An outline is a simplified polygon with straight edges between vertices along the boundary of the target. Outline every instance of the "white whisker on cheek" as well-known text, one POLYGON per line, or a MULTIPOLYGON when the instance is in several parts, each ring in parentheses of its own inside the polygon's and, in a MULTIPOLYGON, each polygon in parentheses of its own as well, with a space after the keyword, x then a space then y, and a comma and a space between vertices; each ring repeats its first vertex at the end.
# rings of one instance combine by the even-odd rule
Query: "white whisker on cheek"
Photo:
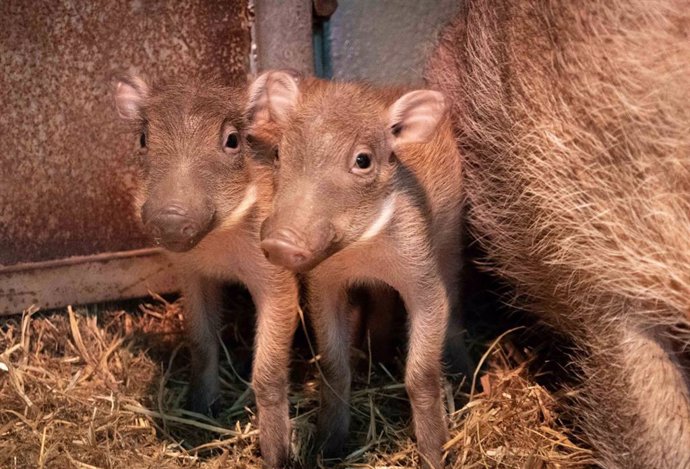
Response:
POLYGON ((366 241, 374 237, 382 231, 389 223, 395 211, 396 203, 396 193, 393 193, 386 198, 377 217, 371 225, 367 229, 359 239, 361 241, 366 241))
POLYGON ((247 187, 243 198, 237 206, 223 222, 220 227, 220 229, 228 229, 233 227, 241 221, 255 204, 257 200, 257 188, 255 184, 252 184, 247 187))

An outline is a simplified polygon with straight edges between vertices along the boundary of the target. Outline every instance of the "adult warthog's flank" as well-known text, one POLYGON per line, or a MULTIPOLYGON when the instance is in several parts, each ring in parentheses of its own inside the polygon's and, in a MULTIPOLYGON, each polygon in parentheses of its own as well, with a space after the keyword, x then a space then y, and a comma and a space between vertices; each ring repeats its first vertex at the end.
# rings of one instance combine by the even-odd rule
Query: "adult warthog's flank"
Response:
POLYGON ((470 206, 469 222, 475 237, 481 240, 497 272, 508 279, 539 317, 570 335, 581 352, 577 359, 584 383, 574 402, 573 413, 603 467, 690 467, 690 404, 687 375, 690 309, 690 40, 690 1, 502 1, 468 0, 459 16, 446 30, 426 74, 430 82, 452 98, 454 121, 465 162, 465 186, 470 206))

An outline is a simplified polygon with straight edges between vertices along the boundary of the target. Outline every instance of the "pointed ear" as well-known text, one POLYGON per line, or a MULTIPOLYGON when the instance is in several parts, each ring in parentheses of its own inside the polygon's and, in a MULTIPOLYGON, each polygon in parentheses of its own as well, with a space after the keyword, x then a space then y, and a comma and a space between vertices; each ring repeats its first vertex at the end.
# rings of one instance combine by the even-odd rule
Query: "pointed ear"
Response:
POLYGON ((439 123, 447 112, 446 98, 440 92, 429 90, 417 90, 405 94, 389 107, 389 119, 390 141, 393 149, 402 144, 413 143, 425 143, 431 139, 439 123))
POLYGON ((267 71, 259 76, 250 87, 248 97, 247 115, 253 127, 260 127, 271 123, 281 125, 285 123, 290 112, 294 107, 299 95, 299 75, 294 72, 285 70, 267 71))
POLYGON ((142 118, 142 114, 141 110, 143 102, 148 96, 149 92, 149 88, 142 78, 135 76, 127 76, 118 80, 115 85, 114 98, 115 105, 119 116, 124 119, 129 120, 137 120, 142 118))

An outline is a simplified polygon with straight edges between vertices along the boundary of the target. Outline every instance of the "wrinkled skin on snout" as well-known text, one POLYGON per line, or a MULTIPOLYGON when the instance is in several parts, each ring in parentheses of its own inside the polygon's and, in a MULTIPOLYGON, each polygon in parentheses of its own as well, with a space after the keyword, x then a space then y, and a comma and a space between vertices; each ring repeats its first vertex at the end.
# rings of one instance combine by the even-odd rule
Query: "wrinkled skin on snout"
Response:
POLYGON ((138 192, 135 199, 144 227, 156 243, 173 252, 185 252, 195 247, 208 233, 222 224, 243 200, 244 191, 251 179, 249 159, 253 155, 248 149, 242 116, 244 99, 241 91, 220 87, 213 87, 192 92, 191 87, 177 85, 151 90, 146 83, 136 77, 127 77, 118 82, 115 99, 118 113, 131 124, 136 135, 136 158, 140 172, 138 192))

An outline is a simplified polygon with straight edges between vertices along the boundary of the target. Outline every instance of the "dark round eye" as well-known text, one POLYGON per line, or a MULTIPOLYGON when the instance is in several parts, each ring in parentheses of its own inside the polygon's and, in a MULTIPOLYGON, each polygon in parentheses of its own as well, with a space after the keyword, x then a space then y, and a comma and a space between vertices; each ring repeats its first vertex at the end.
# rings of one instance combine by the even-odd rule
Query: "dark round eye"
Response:
POLYGON ((225 147, 233 150, 238 148, 240 143, 239 139, 239 135, 237 132, 233 132, 228 135, 225 143, 225 147))
POLYGON ((359 153, 356 157, 355 162, 356 166, 360 169, 368 169, 371 165, 371 157, 369 154, 365 153, 359 153))
POLYGON ((147 143, 146 135, 145 132, 142 132, 140 136, 139 142, 141 148, 145 148, 147 143))
POLYGON ((276 147, 274 149, 274 160, 275 162, 279 161, 279 149, 280 148, 276 147))

